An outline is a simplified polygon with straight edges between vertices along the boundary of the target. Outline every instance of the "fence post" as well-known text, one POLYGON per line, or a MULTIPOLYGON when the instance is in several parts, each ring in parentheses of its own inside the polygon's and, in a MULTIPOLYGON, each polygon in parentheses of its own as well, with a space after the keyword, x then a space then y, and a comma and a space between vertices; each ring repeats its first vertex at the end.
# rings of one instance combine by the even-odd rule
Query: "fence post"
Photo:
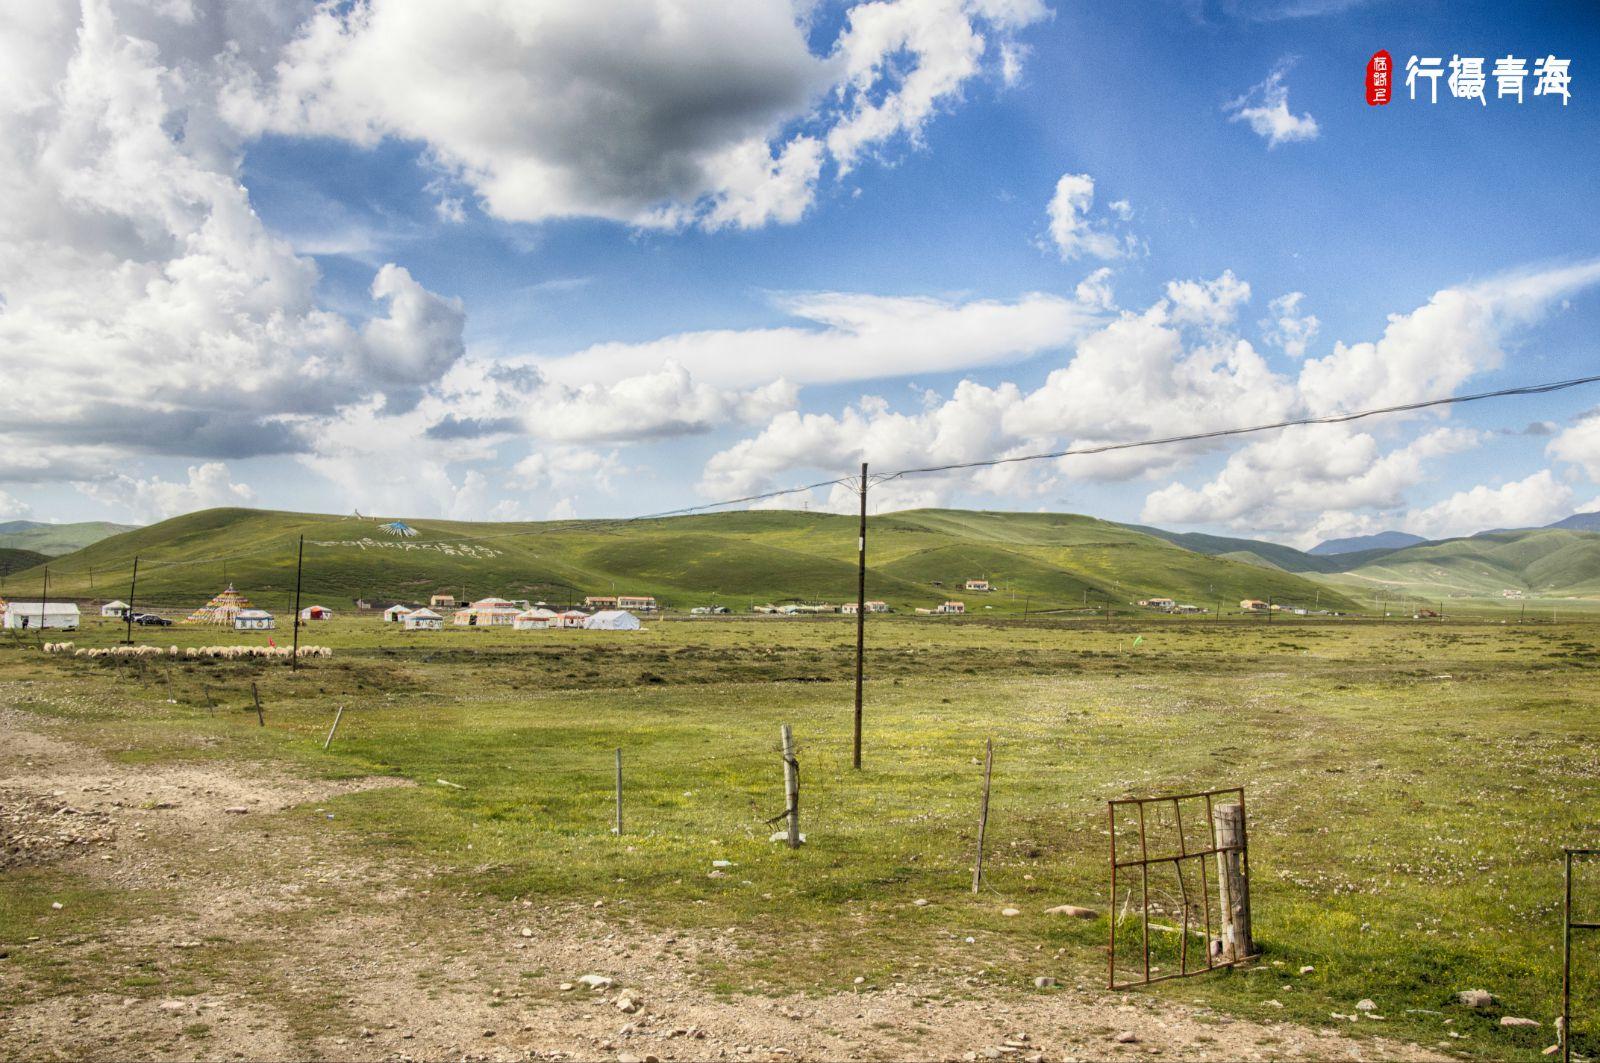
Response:
POLYGON ((1234 962, 1255 955, 1255 949, 1252 936, 1246 849, 1246 828, 1243 801, 1223 803, 1214 807, 1212 815, 1215 847, 1220 850, 1217 856, 1222 962, 1234 962))
POLYGON ((623 832, 623 780, 622 751, 619 746, 615 751, 615 818, 614 833, 620 836, 623 832))
POLYGON ((328 750, 342 716, 344 705, 340 705, 336 711, 336 715, 324 744, 324 751, 328 750))
POLYGON ((975 894, 979 892, 982 877, 986 830, 989 807, 993 755, 992 738, 986 740, 986 747, 983 785, 977 839, 977 849, 971 891, 975 894))
POLYGON ((792 727, 786 723, 781 725, 788 831, 787 843, 790 849, 796 849, 801 845, 799 823, 799 789, 798 766, 794 753, 792 727))
POLYGON ((256 710, 258 715, 258 722, 259 726, 264 727, 264 714, 256 683, 252 681, 252 693, 256 710))

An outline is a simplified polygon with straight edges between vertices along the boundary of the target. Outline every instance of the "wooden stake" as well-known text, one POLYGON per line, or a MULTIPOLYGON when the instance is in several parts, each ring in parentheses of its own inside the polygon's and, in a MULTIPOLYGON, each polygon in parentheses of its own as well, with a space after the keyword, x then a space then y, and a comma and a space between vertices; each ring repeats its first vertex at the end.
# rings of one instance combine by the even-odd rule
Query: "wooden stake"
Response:
POLYGON ((868 463, 862 462, 859 495, 860 505, 858 543, 858 588, 856 628, 855 692, 853 750, 853 767, 859 770, 862 764, 863 671, 864 667, 864 627, 866 612, 866 556, 868 463))
POLYGON ((986 830, 989 808, 993 755, 992 738, 986 740, 986 747, 983 785, 977 839, 977 847, 971 892, 975 894, 979 892, 982 877, 986 830))
POLYGON ((1245 817, 1242 803, 1232 802, 1215 806, 1212 813, 1215 845, 1218 850, 1217 861, 1221 928, 1222 962, 1232 962, 1244 959, 1255 954, 1252 932, 1247 869, 1244 855, 1245 837, 1245 817))
POLYGON ((792 728, 786 723, 781 726, 781 733, 785 781, 788 845, 792 849, 800 848, 799 811, 798 807, 799 795, 798 765, 794 755, 792 728))
POLYGON ((336 711, 336 715, 324 744, 324 751, 328 750, 341 719, 344 706, 340 705, 336 711))
POLYGON ((614 833, 620 836, 623 832, 623 780, 622 751, 620 747, 615 750, 615 818, 614 833))
POLYGON ((256 683, 252 682, 252 693, 256 710, 258 715, 258 722, 259 726, 264 727, 264 714, 256 683))

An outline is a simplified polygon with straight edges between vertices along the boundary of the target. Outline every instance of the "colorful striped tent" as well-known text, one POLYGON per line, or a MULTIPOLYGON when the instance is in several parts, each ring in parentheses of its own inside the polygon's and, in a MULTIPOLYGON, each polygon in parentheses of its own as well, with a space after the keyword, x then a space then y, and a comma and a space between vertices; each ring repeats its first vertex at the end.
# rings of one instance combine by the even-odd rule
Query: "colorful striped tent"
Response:
POLYGON ((190 615, 187 620, 191 622, 231 625, 241 611, 252 608, 250 601, 236 590, 230 582, 226 589, 211 599, 207 604, 190 615))

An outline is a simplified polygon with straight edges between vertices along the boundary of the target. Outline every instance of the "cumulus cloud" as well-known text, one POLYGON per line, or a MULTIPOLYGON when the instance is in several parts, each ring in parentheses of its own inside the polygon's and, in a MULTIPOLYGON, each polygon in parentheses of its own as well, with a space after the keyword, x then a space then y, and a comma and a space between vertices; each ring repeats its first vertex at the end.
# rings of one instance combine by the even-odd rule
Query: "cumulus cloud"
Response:
MULTIPOLYGON (((1081 256, 1109 260, 1126 257, 1134 253, 1137 243, 1129 234, 1116 232, 1110 221, 1102 216, 1092 216, 1096 184, 1090 175, 1066 173, 1059 178, 1047 207, 1050 238, 1062 260, 1067 261, 1081 256)), ((1111 206, 1118 218, 1125 221, 1131 216, 1131 208, 1126 201, 1118 201, 1111 206)))
POLYGON ((1015 79, 1022 61, 1015 34, 1048 14, 1040 0, 876 0, 849 8, 840 34, 827 54, 813 54, 792 0, 753 0, 731 5, 678 4, 667 0, 624 0, 606 5, 603 17, 582 0, 557 0, 533 5, 505 0, 465 6, 443 0, 362 0, 317 8, 269 74, 244 66, 228 85, 223 112, 241 130, 333 136, 368 145, 390 137, 427 144, 434 163, 471 190, 498 217, 524 221, 589 215, 645 226, 753 227, 798 220, 812 201, 827 156, 843 175, 865 154, 903 138, 916 144, 928 122, 989 65, 1015 79))
POLYGON ((1232 121, 1245 121, 1255 133, 1267 141, 1269 150, 1283 144, 1316 139, 1320 132, 1318 125, 1309 112, 1297 115, 1290 111, 1285 77, 1291 64, 1283 63, 1274 69, 1266 79, 1226 105, 1224 109, 1232 121))
POLYGON ((1521 480, 1494 487, 1481 485, 1456 493, 1438 503, 1410 512, 1402 522, 1404 529, 1431 538, 1469 535, 1481 531, 1499 528, 1541 527, 1572 513, 1574 492, 1570 486, 1556 481, 1549 470, 1542 470, 1521 480))
POLYGON ((1570 463, 1581 468, 1592 482, 1600 483, 1600 409, 1589 412, 1575 424, 1561 432, 1547 445, 1546 452, 1551 458, 1570 463))
POLYGON ((23 501, 4 491, 0 491, 0 519, 11 520, 26 518, 32 513, 31 507, 23 501))
POLYGON ((1279 347, 1291 358, 1303 358, 1307 348, 1319 331, 1320 321, 1316 316, 1302 311, 1302 306, 1305 296, 1303 292, 1295 291, 1280 296, 1269 303, 1270 316, 1259 324, 1267 341, 1279 347))
POLYGON ((247 506, 256 500, 255 491, 246 484, 234 482, 228 466, 220 462, 209 462, 196 466, 188 466, 184 480, 169 481, 156 477, 138 478, 122 474, 104 480, 82 483, 77 486, 87 496, 127 513, 142 522, 153 522, 200 509, 228 506, 247 506))

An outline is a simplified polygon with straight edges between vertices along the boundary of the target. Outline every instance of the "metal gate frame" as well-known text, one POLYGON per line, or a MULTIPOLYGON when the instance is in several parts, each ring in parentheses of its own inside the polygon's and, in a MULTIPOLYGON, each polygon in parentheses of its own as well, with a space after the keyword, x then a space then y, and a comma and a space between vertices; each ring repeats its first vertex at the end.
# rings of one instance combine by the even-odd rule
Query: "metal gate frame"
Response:
POLYGON ((1564 860, 1563 942, 1562 953, 1563 962, 1561 1024, 1559 1035, 1563 1063, 1570 1063, 1572 1035, 1570 1009, 1571 973, 1571 953, 1572 931, 1577 930, 1600 930, 1600 922, 1585 921, 1573 922, 1572 917, 1572 874, 1574 857, 1590 858, 1600 856, 1600 849, 1586 848, 1564 848, 1564 860))
POLYGON ((1256 958, 1259 952, 1225 961, 1213 960, 1212 947, 1210 892, 1206 857, 1212 857, 1213 866, 1224 853, 1238 852, 1243 870, 1248 877, 1248 842, 1245 797, 1243 786, 1146 798, 1127 798, 1108 801, 1111 859, 1111 902, 1109 914, 1108 988, 1116 991, 1235 966, 1256 958), (1150 967, 1149 869, 1152 864, 1172 863, 1176 871, 1183 900, 1179 972, 1152 977, 1150 967), (1138 867, 1141 878, 1142 902, 1141 911, 1143 979, 1117 982, 1116 945, 1118 869, 1138 867), (1182 873, 1185 861, 1199 860, 1205 931, 1205 966, 1188 969, 1189 907, 1188 889, 1182 873), (1178 853, 1149 855, 1145 811, 1147 805, 1172 804, 1177 829, 1178 853), (1243 824, 1239 846, 1216 847, 1213 809, 1215 797, 1237 798, 1243 824), (1189 851, 1183 828, 1181 801, 1205 800, 1207 828, 1214 840, 1211 848, 1189 851), (1140 857, 1119 861, 1117 851, 1118 809, 1127 806, 1137 807, 1140 857))

